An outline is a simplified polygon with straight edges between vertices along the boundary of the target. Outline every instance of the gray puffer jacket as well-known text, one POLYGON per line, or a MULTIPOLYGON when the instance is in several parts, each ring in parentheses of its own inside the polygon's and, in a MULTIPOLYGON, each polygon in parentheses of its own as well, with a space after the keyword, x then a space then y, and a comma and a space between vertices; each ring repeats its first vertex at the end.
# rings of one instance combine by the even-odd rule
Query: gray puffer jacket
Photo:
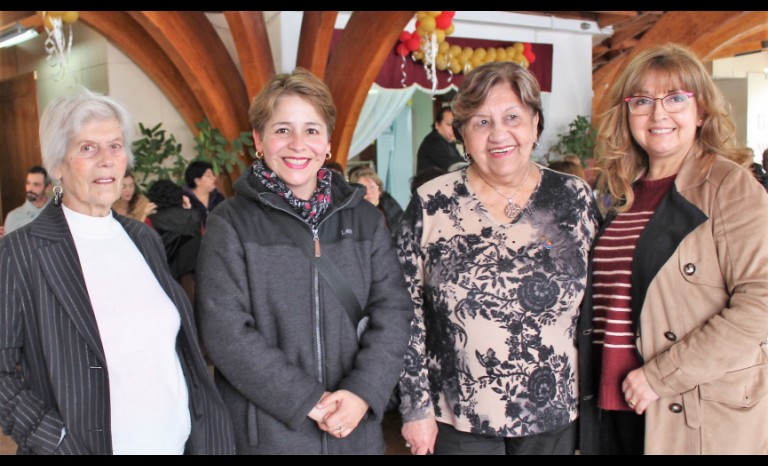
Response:
POLYGON ((329 256, 344 276, 369 317, 368 326, 358 342, 356 328, 333 291, 303 253, 272 219, 271 215, 288 215, 311 244, 314 232, 281 197, 266 190, 250 169, 235 184, 236 196, 222 203, 209 217, 197 266, 197 300, 199 325, 205 347, 216 368, 215 380, 234 421, 238 454, 382 454, 385 449, 381 427, 383 412, 401 371, 409 337, 409 326, 413 313, 403 276, 382 214, 371 204, 363 200, 363 190, 333 177, 331 204, 316 232, 322 254, 329 256), (325 391, 348 390, 363 398, 371 408, 354 432, 342 440, 326 434, 307 416, 325 391))

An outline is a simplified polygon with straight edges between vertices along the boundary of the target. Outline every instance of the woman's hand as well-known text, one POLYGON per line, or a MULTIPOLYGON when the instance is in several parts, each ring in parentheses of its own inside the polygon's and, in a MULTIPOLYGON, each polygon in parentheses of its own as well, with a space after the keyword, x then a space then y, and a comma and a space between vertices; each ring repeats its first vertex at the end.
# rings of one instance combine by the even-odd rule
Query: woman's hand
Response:
POLYGON ((156 204, 152 202, 148 202, 144 210, 144 217, 146 217, 153 214, 157 212, 157 206, 156 204))
POLYGON ((370 407, 363 399, 351 392, 346 390, 339 390, 322 398, 317 407, 321 409, 331 409, 330 413, 326 415, 318 425, 321 429, 336 437, 341 438, 348 436, 358 425, 370 407))
POLYGON ((622 383, 622 390, 624 393, 625 399, 630 407, 639 415, 643 414, 644 412, 651 403, 659 398, 658 394, 654 391, 648 382, 642 367, 630 372, 622 383))
POLYGON ((331 393, 326 391, 323 395, 320 400, 313 408, 308 415, 309 418, 318 423, 318 426, 322 421, 325 416, 326 416, 336 408, 335 404, 320 405, 322 401, 331 393))
POLYGON ((434 447, 438 431, 436 419, 433 417, 430 418, 404 423, 400 431, 406 442, 406 447, 410 447, 410 450, 413 455, 426 455, 434 452, 434 447))

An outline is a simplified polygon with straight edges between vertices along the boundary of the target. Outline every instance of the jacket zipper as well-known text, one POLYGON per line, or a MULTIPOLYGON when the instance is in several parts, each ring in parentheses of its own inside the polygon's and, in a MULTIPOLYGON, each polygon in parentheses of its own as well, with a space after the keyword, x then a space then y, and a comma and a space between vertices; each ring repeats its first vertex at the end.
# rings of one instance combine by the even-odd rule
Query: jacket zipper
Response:
MULTIPOLYGON (((316 367, 318 380, 325 388, 325 379, 323 369, 324 352, 323 351, 321 325, 321 312, 319 298, 319 273, 316 267, 312 266, 312 278, 314 310, 315 328, 316 351, 317 353, 316 367)), ((355 196, 353 195, 348 198, 346 202, 337 208, 332 210, 318 223, 316 227, 310 227, 314 245, 314 251, 315 257, 320 257, 321 253, 319 237, 319 228, 321 224, 335 212, 341 210, 351 203, 355 196)), ((264 203, 298 219, 301 223, 306 225, 306 222, 293 212, 282 208, 269 202, 264 203)), ((327 433, 324 432, 322 438, 322 446, 323 454, 328 454, 329 452, 327 433)))

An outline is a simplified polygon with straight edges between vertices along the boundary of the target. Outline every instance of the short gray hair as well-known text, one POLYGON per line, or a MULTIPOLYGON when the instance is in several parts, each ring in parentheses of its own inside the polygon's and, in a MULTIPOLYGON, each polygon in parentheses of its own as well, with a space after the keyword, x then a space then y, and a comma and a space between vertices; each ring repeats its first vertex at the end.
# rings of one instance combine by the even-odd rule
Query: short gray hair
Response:
POLYGON ((108 120, 113 118, 117 120, 123 134, 124 150, 127 156, 129 169, 134 166, 134 158, 131 148, 133 136, 133 125, 131 116, 125 106, 111 97, 94 92, 84 87, 78 87, 71 95, 55 97, 46 107, 41 118, 39 129, 39 137, 43 164, 51 176, 59 168, 66 156, 69 145, 85 124, 95 120, 99 121, 108 120))

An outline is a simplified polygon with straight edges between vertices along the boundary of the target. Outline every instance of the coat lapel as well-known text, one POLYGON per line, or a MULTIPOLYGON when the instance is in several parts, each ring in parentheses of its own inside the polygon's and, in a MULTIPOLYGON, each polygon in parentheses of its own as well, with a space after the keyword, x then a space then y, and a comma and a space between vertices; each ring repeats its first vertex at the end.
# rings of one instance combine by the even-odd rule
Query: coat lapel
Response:
POLYGON ((632 262, 632 275, 631 294, 633 327, 636 335, 641 310, 644 304, 645 296, 648 288, 658 272, 674 253, 683 239, 700 225, 707 221, 707 215, 681 195, 682 191, 699 185, 706 179, 710 170, 700 168, 701 161, 689 154, 671 188, 662 200, 638 239, 632 262))
POLYGON ((44 242, 36 252, 43 274, 60 305, 69 315, 73 323, 102 363, 106 364, 97 324, 85 283, 75 244, 62 210, 60 206, 50 204, 31 225, 31 235, 42 239, 44 242))

